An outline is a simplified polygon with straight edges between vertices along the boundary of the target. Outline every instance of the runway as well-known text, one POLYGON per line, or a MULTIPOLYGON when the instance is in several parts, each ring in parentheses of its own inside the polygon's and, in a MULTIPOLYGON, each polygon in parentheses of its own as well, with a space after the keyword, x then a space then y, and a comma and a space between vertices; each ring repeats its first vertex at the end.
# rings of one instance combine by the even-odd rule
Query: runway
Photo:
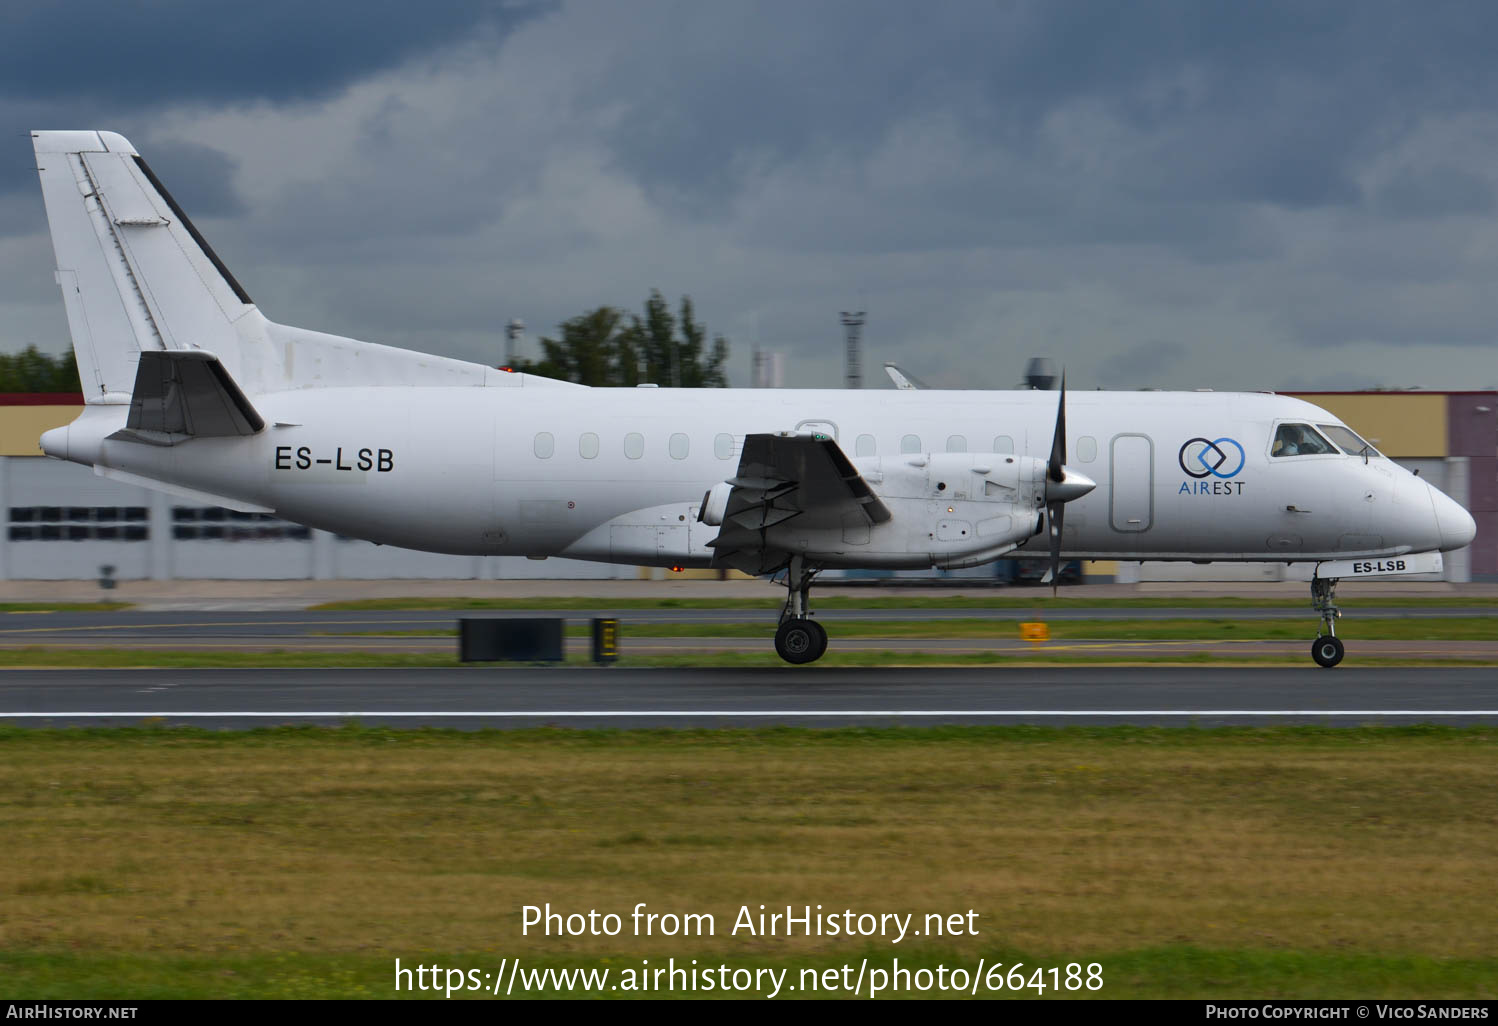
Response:
POLYGON ((1337 670, 1301 669, 1108 667, 941 669, 784 668, 741 670, 589 668, 312 669, 18 670, 0 672, 0 724, 64 726, 161 724, 237 729, 285 724, 333 724, 355 720, 368 725, 514 728, 552 725, 568 727, 870 726, 1002 723, 1168 725, 1177 727, 1299 723, 1343 726, 1376 723, 1498 724, 1498 676, 1489 668, 1363 668, 1345 665, 1337 670))

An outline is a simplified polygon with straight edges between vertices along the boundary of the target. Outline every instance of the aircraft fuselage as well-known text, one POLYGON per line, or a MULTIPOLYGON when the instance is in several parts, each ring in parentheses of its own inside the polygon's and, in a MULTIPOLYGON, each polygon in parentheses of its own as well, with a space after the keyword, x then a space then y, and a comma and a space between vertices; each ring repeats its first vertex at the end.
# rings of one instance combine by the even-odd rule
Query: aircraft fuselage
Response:
MULTIPOLYGON (((985 498, 965 491, 963 468, 1007 455, 1045 459, 1051 442, 1058 397, 1049 392, 601 389, 378 387, 292 391, 253 397, 270 427, 249 438, 201 438, 168 448, 106 438, 123 425, 128 406, 93 405, 68 431, 65 457, 272 509, 287 519, 382 543, 447 553, 558 556, 658 565, 708 566, 715 528, 697 521, 704 492, 735 475, 744 435, 769 429, 829 433, 879 492, 906 499, 903 534, 892 542, 851 540, 821 565, 928 566, 942 561, 934 524, 983 523, 985 498), (911 531, 911 509, 930 514, 921 530, 911 531)), ((1441 533, 1442 494, 1387 459, 1342 453, 1287 457, 1270 455, 1277 424, 1338 422, 1334 416, 1300 400, 1266 393, 1070 392, 1067 463, 1097 481, 1097 489, 1069 504, 1062 547, 1069 558, 1287 560, 1388 556, 1449 547, 1441 533)), ((1037 535, 1017 551, 1044 553, 1047 539, 1037 535)))

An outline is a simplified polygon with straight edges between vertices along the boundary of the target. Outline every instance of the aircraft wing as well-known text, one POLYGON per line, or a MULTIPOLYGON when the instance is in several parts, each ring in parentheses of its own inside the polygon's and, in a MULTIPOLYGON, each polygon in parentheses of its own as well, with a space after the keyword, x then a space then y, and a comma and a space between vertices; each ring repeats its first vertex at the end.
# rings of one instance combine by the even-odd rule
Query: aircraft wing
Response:
POLYGON ((718 536, 708 544, 715 550, 714 560, 754 574, 772 573, 784 566, 792 552, 767 540, 768 529, 799 519, 808 526, 825 526, 853 521, 865 526, 887 522, 892 514, 830 436, 809 433, 747 434, 736 476, 728 482, 731 487, 718 536))

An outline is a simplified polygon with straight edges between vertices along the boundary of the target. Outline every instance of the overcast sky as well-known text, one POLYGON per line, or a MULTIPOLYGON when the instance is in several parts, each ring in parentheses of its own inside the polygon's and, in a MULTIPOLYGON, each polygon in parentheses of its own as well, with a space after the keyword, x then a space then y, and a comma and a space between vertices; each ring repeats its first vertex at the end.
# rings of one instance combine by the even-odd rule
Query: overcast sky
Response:
POLYGON ((882 360, 893 360, 934 386, 1011 387, 1033 354, 1064 364, 1073 387, 1353 388, 1498 386, 1498 60, 1498 4, 1431 2, 892 2, 888 0, 504 2, 74 0, 0 7, 0 291, 0 347, 65 348, 67 332, 27 130, 99 128, 129 136, 268 316, 277 321, 490 363, 501 359, 504 323, 520 316, 535 335, 599 304, 638 309, 650 289, 692 296, 709 330, 731 340, 730 381, 748 385, 751 348, 783 349, 794 385, 839 386, 843 377, 840 309, 866 309, 865 383, 883 387, 882 360))

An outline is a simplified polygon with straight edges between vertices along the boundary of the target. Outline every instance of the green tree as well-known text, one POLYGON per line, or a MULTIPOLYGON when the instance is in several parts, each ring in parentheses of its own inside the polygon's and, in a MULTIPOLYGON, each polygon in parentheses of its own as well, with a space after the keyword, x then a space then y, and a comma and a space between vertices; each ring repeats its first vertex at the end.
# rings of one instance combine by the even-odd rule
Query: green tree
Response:
POLYGON ((541 338, 544 357, 538 363, 519 366, 518 370, 554 378, 588 384, 617 384, 620 345, 619 336, 623 313, 611 307, 600 307, 588 313, 573 318, 560 324, 560 339, 541 338))
POLYGON ((602 307, 559 324, 559 338, 542 337, 543 358, 533 363, 522 362, 516 370, 592 385, 633 387, 644 382, 676 387, 728 387, 725 366, 729 350, 727 339, 717 334, 708 346, 706 326, 696 321, 690 297, 682 298, 679 316, 674 315, 659 290, 652 290, 644 306, 644 316, 629 314, 612 307, 602 307))
POLYGON ((19 353, 11 354, 0 353, 0 392, 17 393, 77 393, 82 391, 75 355, 71 349, 64 354, 54 357, 40 352, 33 344, 19 353))

